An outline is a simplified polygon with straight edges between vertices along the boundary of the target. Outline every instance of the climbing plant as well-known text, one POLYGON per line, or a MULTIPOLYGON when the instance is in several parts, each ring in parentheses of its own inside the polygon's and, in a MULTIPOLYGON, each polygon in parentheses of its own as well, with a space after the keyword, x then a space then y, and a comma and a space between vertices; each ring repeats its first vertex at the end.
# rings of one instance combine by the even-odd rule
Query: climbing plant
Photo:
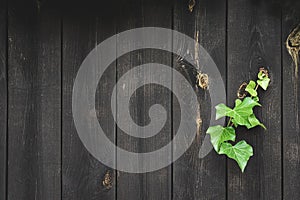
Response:
POLYGON ((224 104, 220 104, 216 106, 216 119, 219 119, 223 117, 227 117, 229 118, 227 126, 224 127, 220 125, 214 126, 208 128, 207 132, 210 136, 211 142, 215 150, 219 154, 225 154, 230 158, 236 161, 243 173, 249 159, 253 154, 253 150, 252 146, 243 140, 236 143, 236 128, 239 126, 244 126, 249 129, 259 126, 265 129, 267 128, 258 120, 253 111, 254 107, 261 106, 259 102, 258 91, 259 86, 264 90, 267 90, 270 80, 268 73, 265 69, 261 68, 258 74, 256 82, 252 80, 247 84, 245 86, 245 90, 247 93, 243 99, 235 99, 235 105, 232 109, 224 104))

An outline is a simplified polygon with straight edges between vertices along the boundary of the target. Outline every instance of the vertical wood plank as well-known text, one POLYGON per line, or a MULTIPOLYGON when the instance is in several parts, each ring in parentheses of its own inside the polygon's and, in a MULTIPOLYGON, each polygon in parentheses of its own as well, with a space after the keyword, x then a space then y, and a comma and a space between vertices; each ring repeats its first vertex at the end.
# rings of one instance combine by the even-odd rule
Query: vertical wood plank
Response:
POLYGON ((7 65, 6 67, 7 61, 7 48, 6 50, 7 42, 7 13, 6 8, 7 10, 6 1, 2 0, 0 2, 0 25, 1 23, 0 30, 0 92, 1 96, 0 103, 0 130, 0 200, 6 199, 6 183, 7 163, 7 65))
POLYGON ((284 1, 282 8, 282 54, 283 64, 282 62, 283 90, 283 111, 282 115, 283 121, 283 187, 283 199, 300 199, 300 182, 299 178, 300 174, 300 140, 299 117, 300 113, 299 100, 299 94, 300 90, 299 83, 300 85, 299 79, 300 78, 296 78, 295 73, 296 66, 288 52, 286 48, 285 43, 289 34, 293 31, 300 22, 300 15, 299 11, 300 7, 300 3, 296 1, 284 1))
MULTIPOLYGON (((107 38, 115 34, 115 22, 112 14, 107 13, 113 9, 103 5, 85 4, 81 6, 77 5, 72 7, 67 7, 63 20, 63 114, 63 157, 62 161, 63 185, 63 194, 62 198, 71 200, 80 199, 115 199, 115 174, 113 170, 103 164, 92 156, 86 149, 78 136, 73 120, 72 109, 72 91, 75 78, 81 64, 90 51, 107 38), (105 177, 110 178, 111 182, 109 181, 105 184, 103 184, 105 177)), ((116 72, 115 69, 115 64, 112 64, 108 70, 99 81, 95 102, 97 116, 100 124, 107 136, 114 142, 115 138, 115 124, 110 111, 110 98, 115 81, 116 72)), ((101 57, 96 59, 101 60, 101 57)))
POLYGON ((60 61, 61 57, 60 34, 60 20, 59 16, 50 6, 49 1, 44 1, 42 6, 35 1, 28 1, 24 2, 16 1, 9 1, 8 48, 8 84, 9 96, 8 121, 8 199, 60 199, 61 195, 60 187, 61 179, 61 133, 60 128, 61 124, 60 111, 61 104, 60 83, 60 61))
POLYGON ((237 142, 243 139, 253 146, 254 154, 250 159, 244 173, 241 172, 235 161, 228 159, 228 199, 281 199, 281 51, 281 28, 280 5, 273 1, 264 0, 260 1, 228 0, 228 101, 229 105, 233 106, 237 91, 240 85, 245 81, 252 79, 256 80, 259 68, 263 66, 268 68, 271 79, 271 84, 267 91, 263 91, 259 88, 259 97, 263 108, 256 108, 255 112, 257 116, 267 128, 267 132, 258 127, 252 130, 247 130, 244 128, 237 128, 237 142))
MULTIPOLYGON (((167 121, 162 130, 156 135, 150 138, 145 139, 135 138, 128 135, 118 128, 117 133, 117 145, 120 147, 132 152, 150 152, 159 149, 168 143, 171 139, 171 94, 169 90, 160 86, 153 84, 149 84, 138 89, 131 98, 132 98, 130 109, 132 119, 128 119, 128 126, 131 127, 130 123, 136 123, 142 127, 152 122, 149 121, 149 108, 154 104, 160 104, 166 109, 167 115, 167 121)), ((154 172, 139 174, 134 174, 119 172, 117 194, 118 199, 170 199, 171 197, 171 178, 172 180, 171 166, 169 166, 154 172)), ((137 1, 119 1, 120 10, 118 24, 118 32, 140 27, 158 27, 171 28, 172 24, 172 1, 137 1)), ((171 67, 172 61, 171 54, 162 52, 157 50, 150 50, 149 49, 129 53, 122 57, 118 58, 117 73, 119 79, 124 73, 133 68, 142 64, 154 62, 155 63, 161 63, 171 67)), ((160 35, 155 34, 147 39, 154 42, 160 35)), ((131 79, 124 85, 125 90, 129 87, 133 87, 131 79)), ((153 74, 144 72, 143 76, 152 78, 153 74)), ((161 75, 160 79, 167 78, 163 76, 171 76, 171 72, 166 75, 161 75)), ((132 79, 137 79, 140 74, 134 74, 132 79)), ((140 78, 136 81, 143 83, 144 78, 140 78)), ((118 41, 118 49, 122 47, 118 41)), ((169 42, 172 42, 171 37, 169 42)), ((130 44, 134 46, 135 44, 130 44)))
MULTIPOLYGON (((174 199, 226 199, 226 165, 225 158, 216 154, 213 150, 206 157, 199 159, 199 152, 200 148, 203 143, 210 120, 210 101, 209 90, 204 90, 197 85, 196 75, 195 71, 189 64, 182 62, 175 58, 174 61, 174 68, 183 74, 193 87, 197 94, 199 103, 198 112, 198 116, 193 116, 199 124, 195 140, 187 152, 179 159, 174 163, 173 182, 173 195, 174 199)), ((226 1, 204 0, 197 1, 192 13, 188 9, 188 1, 176 1, 174 12, 174 29, 187 35, 193 38, 203 46, 213 58, 221 74, 225 85, 226 67, 226 1)), ((194 64, 200 72, 203 67, 201 61, 197 57, 197 51, 187 51, 187 49, 193 49, 197 48, 196 44, 190 47, 186 41, 182 41, 180 49, 175 49, 185 55, 190 56, 195 60, 194 64)), ((174 135, 176 132, 176 121, 180 116, 180 106, 173 104, 174 135)), ((180 82, 173 79, 173 87, 182 87, 180 82)), ((209 76, 209 82, 214 82, 209 76)), ((190 97, 185 96, 187 102, 190 97)), ((184 96, 184 89, 181 90, 184 96)))

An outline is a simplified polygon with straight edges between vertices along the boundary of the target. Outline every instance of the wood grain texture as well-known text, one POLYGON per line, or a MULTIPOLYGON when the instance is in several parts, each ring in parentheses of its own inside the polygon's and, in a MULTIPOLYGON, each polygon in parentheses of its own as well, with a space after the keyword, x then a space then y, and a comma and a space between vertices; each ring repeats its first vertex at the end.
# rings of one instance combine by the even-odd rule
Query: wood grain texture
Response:
MULTIPOLYGON (((106 7, 101 10, 97 13, 80 12, 80 8, 69 8, 75 10, 79 9, 78 12, 64 14, 63 27, 63 94, 63 157, 62 161, 63 185, 63 192, 62 199, 88 199, 92 200, 101 199, 115 199, 115 172, 101 163, 90 154, 84 146, 77 134, 73 120, 72 109, 72 91, 75 78, 81 64, 90 51, 107 38, 115 34, 115 22, 103 9, 111 10, 106 7), (108 184, 103 184, 106 174, 111 178, 112 182, 108 184)), ((115 84, 115 78, 116 74, 115 67, 113 63, 109 69, 99 81, 95 102, 97 116, 102 128, 108 137, 114 142, 115 138, 115 124, 110 113, 110 96, 112 92, 112 88, 115 84)), ((96 59, 101 60, 101 57, 96 59)))
POLYGON ((282 98, 283 110, 282 116, 283 122, 283 199, 300 199, 300 182, 299 178, 300 174, 300 138, 299 119, 300 113, 299 100, 300 84, 299 80, 295 76, 295 64, 292 59, 287 50, 285 44, 288 36, 293 30, 300 22, 300 13, 299 15, 300 4, 299 2, 291 1, 286 1, 282 7, 282 56, 283 64, 282 62, 283 89, 283 100, 282 98))
POLYGON ((1 23, 0 30, 0 92, 1 96, 0 103, 0 155, 0 200, 6 199, 6 185, 7 163, 7 65, 6 67, 7 61, 7 22, 6 1, 2 0, 0 2, 0 25, 1 23))
POLYGON ((269 71, 271 82, 270 86, 267 91, 259 90, 259 97, 263 108, 255 108, 255 115, 266 125, 267 131, 258 127, 250 131, 243 128, 237 128, 237 141, 244 139, 253 146, 254 154, 250 159, 244 173, 241 173, 236 163, 232 160, 228 158, 228 199, 281 199, 281 105, 281 28, 280 5, 268 0, 259 1, 229 0, 228 3, 228 74, 227 78, 228 82, 228 104, 233 107, 234 101, 237 97, 236 92, 243 81, 255 80, 260 67, 265 66, 269 71))
MULTIPOLYGON (((194 109, 198 109, 198 115, 193 117, 199 124, 195 140, 187 152, 179 159, 174 163, 173 182, 173 195, 174 199, 226 199, 226 163, 225 157, 217 155, 213 150, 207 156, 202 159, 199 158, 199 152, 200 148, 203 143, 206 132, 210 122, 210 107, 211 107, 209 90, 201 89, 197 84, 195 69, 199 71, 204 67, 197 56, 197 51, 193 50, 198 48, 195 43, 191 46, 185 41, 181 41, 181 46, 174 48, 186 56, 191 56, 194 60, 194 64, 195 68, 184 62, 179 61, 178 57, 174 59, 174 68, 183 74, 193 87, 197 95, 200 106, 194 109)), ((226 69, 226 1, 214 1, 203 0, 197 1, 192 13, 188 10, 187 1, 175 1, 174 16, 174 29, 187 35, 193 38, 203 46, 213 58, 221 74, 225 85, 226 69)), ((176 121, 180 115, 180 107, 174 103, 173 108, 174 135, 176 132, 176 121)), ((182 96, 188 103, 189 96, 184 95, 185 90, 182 87, 180 82, 174 78, 173 87, 177 87, 182 88, 182 96)), ((215 81, 209 77, 209 84, 215 81)))
MULTIPOLYGON (((126 119, 132 123, 136 123, 141 126, 151 123, 148 115, 150 107, 154 104, 160 104, 167 110, 167 122, 161 131, 156 135, 150 138, 142 139, 131 137, 119 129, 117 133, 117 146, 133 152, 150 152, 159 149, 168 143, 171 139, 171 94, 169 90, 160 86, 153 84, 149 84, 138 89, 131 98, 132 99, 130 111, 132 119, 126 119)), ((158 171, 141 174, 132 174, 119 172, 117 194, 118 199, 171 199, 171 178, 172 180, 171 165, 158 171)), ((137 1, 120 1, 119 8, 118 32, 139 27, 158 27, 171 28, 172 23, 171 13, 172 15, 172 3, 169 1, 137 1)), ((118 58, 117 73, 118 79, 127 71, 139 65, 152 62, 157 63, 161 63, 171 67, 171 54, 161 52, 157 50, 149 50, 134 51, 118 58)), ((129 87, 134 86, 129 79, 124 87, 125 91, 129 87)), ((161 35, 155 34, 147 39, 154 41, 161 35)), ((145 73, 140 77, 152 77, 151 71, 145 73)), ((165 76, 171 77, 171 73, 165 75, 163 74, 158 78, 164 80, 165 76)), ((144 78, 140 78, 136 81, 143 83, 144 78)), ((137 79, 138 74, 134 74, 132 79, 137 79)), ((122 47, 118 40, 118 49, 122 47)), ((168 42, 172 42, 171 37, 168 42)), ((132 126, 128 123, 129 128, 132 126)), ((135 44, 130 44, 134 46, 135 44)))
MULTIPOLYGON (((192 13, 188 8, 189 0, 122 0, 114 2, 78 1, 67 0, 62 2, 45 0, 16 1, 0 0, 0 196, 0 200, 39 199, 45 200, 62 199, 78 200, 115 199, 125 200, 146 199, 246 199, 300 199, 300 169, 299 87, 300 81, 295 76, 295 64, 286 49, 285 44, 287 37, 300 22, 300 4, 295 0, 282 1, 278 0, 197 0, 192 13), (154 104, 161 104, 167 110, 167 122, 161 131, 154 137, 142 139, 129 136, 118 127, 111 113, 111 95, 118 79, 128 71, 139 65, 151 62, 156 62, 172 67, 184 75, 196 91, 199 103, 198 114, 194 119, 199 122, 196 139, 186 153, 173 164, 157 171, 141 174, 118 172, 104 165, 90 154, 80 140, 74 125, 72 111, 72 93, 74 80, 81 63, 91 50, 107 38, 117 33, 139 27, 162 27, 176 30, 194 38, 206 49, 218 66, 227 89, 227 104, 233 106, 239 86, 244 82, 256 78, 259 67, 266 66, 272 79, 268 91, 258 90, 262 107, 255 109, 255 113, 267 128, 267 132, 259 127, 249 131, 244 128, 237 128, 237 142, 243 139, 253 146, 254 154, 250 159, 245 171, 241 173, 235 161, 219 155, 213 151, 203 159, 199 159, 199 151, 209 124, 211 105, 209 91, 197 86, 196 73, 192 65, 167 52, 151 49, 136 51, 123 55, 110 65, 98 85, 95 102, 98 121, 109 139, 123 149, 135 152, 148 152, 161 148, 172 140, 178 128, 180 112, 180 106, 170 90, 156 84, 148 84, 140 88, 131 96, 129 109, 131 116, 128 122, 144 126, 150 123, 149 108, 154 104), (107 175, 111 178, 111 186, 102 183, 107 175), (63 16, 59 12, 62 7, 63 16)), ((198 48, 183 41, 177 50, 194 58, 199 71, 203 67, 195 52, 186 50, 198 48)), ((141 74, 134 74, 124 86, 124 90, 134 86, 133 80, 143 83, 145 78, 154 78, 150 70, 141 74)), ((173 79, 172 87, 182 87, 181 83, 173 79)), ((160 80, 172 76, 171 70, 169 74, 161 74, 160 80)), ((147 39, 153 41, 161 35, 155 34, 147 39)), ((116 41, 117 50, 122 48, 121 41, 116 41)), ((185 96, 185 101, 189 100, 190 96, 185 96)))
POLYGON ((61 53, 60 38, 60 21, 59 17, 49 6, 49 1, 43 3, 43 6, 39 5, 34 1, 21 2, 17 1, 10 1, 8 7, 9 7, 8 36, 8 90, 9 96, 8 119, 8 187, 8 194, 7 198, 12 200, 23 199, 60 199, 61 195, 60 187, 61 179, 61 134, 60 129, 61 125, 60 110, 61 103, 60 66, 61 53))

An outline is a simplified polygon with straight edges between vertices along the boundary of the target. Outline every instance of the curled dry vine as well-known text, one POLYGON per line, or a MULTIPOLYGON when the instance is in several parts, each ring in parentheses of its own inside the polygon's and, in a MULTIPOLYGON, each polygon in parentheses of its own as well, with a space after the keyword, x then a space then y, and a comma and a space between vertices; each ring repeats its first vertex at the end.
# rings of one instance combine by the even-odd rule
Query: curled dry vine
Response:
POLYGON ((236 137, 236 131, 235 129, 239 126, 244 126, 248 129, 250 129, 260 125, 263 129, 267 129, 256 117, 252 109, 257 106, 262 106, 259 102, 258 92, 257 90, 260 86, 263 90, 267 90, 270 80, 267 70, 261 68, 258 74, 256 82, 252 80, 245 86, 245 90, 248 95, 245 95, 242 100, 240 99, 236 99, 234 108, 229 108, 224 104, 220 104, 216 106, 216 119, 219 119, 223 117, 228 117, 229 119, 227 126, 225 127, 219 125, 210 127, 208 128, 207 133, 210 134, 211 142, 215 150, 219 154, 225 154, 230 158, 235 160, 243 173, 249 159, 253 154, 253 148, 246 141, 242 140, 234 144, 236 137))

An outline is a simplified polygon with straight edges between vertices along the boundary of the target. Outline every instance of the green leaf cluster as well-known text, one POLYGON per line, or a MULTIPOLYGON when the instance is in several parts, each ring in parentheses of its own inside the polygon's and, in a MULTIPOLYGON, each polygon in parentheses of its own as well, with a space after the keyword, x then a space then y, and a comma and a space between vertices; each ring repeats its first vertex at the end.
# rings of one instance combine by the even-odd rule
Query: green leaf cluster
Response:
POLYGON ((268 88, 270 81, 268 75, 265 70, 261 70, 258 74, 258 78, 256 82, 251 80, 246 87, 245 90, 249 95, 242 100, 237 98, 235 101, 235 105, 232 109, 224 104, 220 104, 216 106, 216 119, 219 119, 223 117, 228 117, 229 119, 228 125, 225 127, 220 126, 220 125, 209 127, 206 133, 210 135, 211 142, 215 150, 219 154, 225 154, 230 158, 235 160, 243 173, 250 157, 253 156, 253 150, 252 146, 247 143, 244 140, 240 141, 234 145, 232 144, 236 139, 236 133, 235 129, 239 126, 244 126, 249 129, 259 126, 265 129, 267 128, 258 120, 253 111, 254 108, 261 105, 259 102, 258 94, 257 90, 259 86, 264 90, 268 88))
POLYGON ((258 75, 258 77, 257 84, 262 88, 265 90, 267 90, 268 87, 270 82, 270 79, 266 73, 265 74, 263 70, 261 70, 258 75))

